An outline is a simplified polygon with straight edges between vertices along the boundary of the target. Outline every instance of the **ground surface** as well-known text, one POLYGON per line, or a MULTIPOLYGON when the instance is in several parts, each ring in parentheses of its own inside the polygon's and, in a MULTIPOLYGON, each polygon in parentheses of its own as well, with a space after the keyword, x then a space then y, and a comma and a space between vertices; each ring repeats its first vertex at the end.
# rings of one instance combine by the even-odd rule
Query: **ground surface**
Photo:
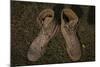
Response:
MULTIPOLYGON (((14 65, 22 65, 45 64, 62 63, 67 63, 72 62, 68 56, 66 50, 62 47, 65 47, 62 45, 66 44, 64 39, 61 33, 62 32, 58 32, 55 37, 52 38, 49 43, 47 47, 46 53, 37 61, 36 62, 32 62, 28 61, 27 57, 27 53, 28 49, 32 42, 38 34, 41 28, 38 22, 36 22, 36 19, 38 15, 43 9, 50 8, 52 9, 55 5, 56 4, 50 4, 38 3, 22 2, 13 1, 11 5, 11 64, 14 65)), ((80 22, 78 30, 78 35, 82 48, 82 56, 80 60, 77 62, 82 61, 94 61, 95 59, 95 28, 94 15, 92 15, 93 13, 94 7, 84 6, 76 6, 64 5, 66 8, 69 7, 73 9, 79 17, 80 22)))

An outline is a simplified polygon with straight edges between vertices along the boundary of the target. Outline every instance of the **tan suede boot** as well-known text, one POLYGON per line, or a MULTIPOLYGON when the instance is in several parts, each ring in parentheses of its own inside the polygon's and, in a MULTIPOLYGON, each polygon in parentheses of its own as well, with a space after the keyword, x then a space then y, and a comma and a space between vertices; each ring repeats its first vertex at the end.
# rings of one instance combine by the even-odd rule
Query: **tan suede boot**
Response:
POLYGON ((61 30, 64 38, 66 42, 66 49, 69 56, 72 60, 72 61, 76 61, 80 59, 81 55, 81 50, 80 43, 76 34, 76 30, 78 21, 78 17, 77 16, 72 10, 68 8, 69 9, 63 9, 61 15, 61 30))
POLYGON ((47 44, 49 41, 54 35, 57 30, 58 27, 55 23, 54 18, 54 14, 53 10, 49 9, 46 9, 41 12, 40 13, 37 19, 37 21, 41 24, 42 28, 39 34, 38 35, 33 41, 28 51, 27 57, 28 55, 28 60, 33 61, 37 61, 44 53, 46 48, 44 48, 48 45, 47 44))

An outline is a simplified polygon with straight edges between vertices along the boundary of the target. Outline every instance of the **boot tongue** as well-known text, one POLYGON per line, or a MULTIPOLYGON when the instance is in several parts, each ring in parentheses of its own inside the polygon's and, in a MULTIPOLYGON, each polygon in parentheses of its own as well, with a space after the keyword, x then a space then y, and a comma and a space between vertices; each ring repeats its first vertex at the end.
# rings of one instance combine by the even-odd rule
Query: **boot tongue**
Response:
POLYGON ((43 23, 44 27, 48 27, 48 26, 50 23, 52 19, 52 17, 45 17, 45 19, 43 21, 44 25, 43 23))

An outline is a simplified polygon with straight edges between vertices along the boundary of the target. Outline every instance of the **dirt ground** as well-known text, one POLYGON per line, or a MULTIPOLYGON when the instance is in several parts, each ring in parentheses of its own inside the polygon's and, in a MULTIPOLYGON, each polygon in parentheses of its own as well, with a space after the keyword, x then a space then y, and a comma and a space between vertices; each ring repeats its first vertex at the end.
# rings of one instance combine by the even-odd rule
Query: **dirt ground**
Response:
MULTIPOLYGON (((11 64, 12 66, 33 65, 47 64, 62 63, 69 63, 73 62, 68 56, 68 55, 63 45, 66 44, 64 39, 61 33, 62 32, 59 32, 52 38, 48 44, 46 51, 46 52, 38 61, 34 62, 32 62, 28 61, 27 57, 27 53, 28 49, 32 42, 38 34, 41 28, 36 20, 37 17, 40 12, 44 9, 49 8, 53 9, 54 6, 58 4, 41 3, 35 2, 24 2, 12 1, 11 4, 11 64)), ((95 8, 94 6, 78 5, 72 5, 64 4, 64 7, 67 8, 69 7, 70 8, 78 15, 79 19, 79 27, 77 32, 78 36, 79 39, 81 44, 82 49, 82 56, 80 60, 76 62, 94 61, 95 59, 95 8)), ((62 4, 58 5, 59 6, 62 4)))

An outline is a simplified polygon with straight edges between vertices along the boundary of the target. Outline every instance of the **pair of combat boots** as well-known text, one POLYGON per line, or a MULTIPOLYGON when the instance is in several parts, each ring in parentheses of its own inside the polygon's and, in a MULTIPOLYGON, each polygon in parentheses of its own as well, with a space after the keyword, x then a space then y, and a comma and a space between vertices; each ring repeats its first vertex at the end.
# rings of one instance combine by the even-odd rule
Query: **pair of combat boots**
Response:
POLYGON ((66 8, 62 10, 61 15, 61 22, 60 20, 61 24, 60 25, 56 24, 56 21, 54 19, 55 15, 54 17, 54 11, 51 9, 46 9, 40 12, 39 16, 37 18, 37 22, 38 22, 40 23, 42 27, 40 32, 36 38, 35 38, 30 46, 29 50, 28 51, 28 55, 27 53, 28 60, 32 61, 36 61, 45 53, 46 49, 46 47, 51 38, 55 35, 59 28, 60 29, 61 29, 62 34, 66 42, 66 50, 69 56, 72 61, 78 61, 80 59, 81 55, 81 50, 80 43, 77 36, 76 31, 77 33, 76 29, 78 25, 78 18, 76 14, 70 9, 68 8, 66 8))

